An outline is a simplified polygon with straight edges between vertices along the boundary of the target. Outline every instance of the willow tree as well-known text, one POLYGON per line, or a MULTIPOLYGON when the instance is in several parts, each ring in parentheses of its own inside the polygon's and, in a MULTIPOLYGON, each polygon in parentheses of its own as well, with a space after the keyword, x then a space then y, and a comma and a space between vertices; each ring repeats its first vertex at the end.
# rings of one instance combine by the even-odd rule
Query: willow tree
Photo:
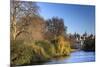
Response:
POLYGON ((17 36, 18 36, 23 32, 28 32, 26 31, 25 31, 25 27, 30 24, 30 23, 32 19, 31 17, 33 17, 39 15, 38 10, 39 12, 39 7, 37 6, 35 2, 19 1, 11 0, 11 8, 10 12, 11 16, 11 29, 13 40, 16 40, 17 36), (24 21, 20 23, 21 24, 21 28, 20 25, 18 24, 20 20, 24 20, 24 21), (24 16, 24 19, 23 18, 24 16), (19 30, 19 28, 20 28, 20 29, 19 30))

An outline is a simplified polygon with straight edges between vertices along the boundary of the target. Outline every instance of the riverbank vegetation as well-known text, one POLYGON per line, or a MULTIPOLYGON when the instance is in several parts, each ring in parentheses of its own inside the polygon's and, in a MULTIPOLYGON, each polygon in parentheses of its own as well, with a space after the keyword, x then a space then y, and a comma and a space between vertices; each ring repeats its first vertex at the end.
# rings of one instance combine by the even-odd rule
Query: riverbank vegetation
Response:
POLYGON ((87 51, 95 51, 95 37, 93 35, 89 35, 91 36, 88 36, 84 42, 84 45, 82 46, 82 50, 87 51))
POLYGON ((57 40, 59 40, 56 44, 48 42, 49 41, 43 41, 45 40, 41 41, 37 41, 32 43, 33 42, 25 44, 24 41, 20 41, 16 40, 15 42, 13 41, 11 41, 11 64, 14 65, 18 65, 31 64, 35 64, 40 62, 49 61, 47 60, 54 58, 52 57, 64 56, 68 56, 70 53, 70 44, 66 41, 63 40, 63 37, 60 38, 59 36, 60 39, 57 40))
MULTIPOLYGON (((69 36, 67 33, 67 28, 64 24, 64 22, 63 18, 55 17, 50 18, 45 20, 39 13, 39 11, 41 8, 34 2, 17 1, 13 0, 12 2, 11 0, 11 14, 10 33, 11 54, 11 59, 10 57, 11 65, 25 65, 36 64, 42 62, 48 61, 53 58, 56 57, 65 56, 69 56, 72 51, 74 51, 76 50, 72 48, 72 45, 75 41, 76 43, 76 37, 79 37, 79 35, 73 35, 69 36)), ((84 48, 88 47, 87 46, 84 45, 84 48)), ((88 44, 87 42, 84 44, 88 44)), ((89 48, 91 47, 90 45, 89 48)), ((92 42, 91 43, 92 45, 92 42)))
POLYGON ((64 24, 64 22, 62 18, 54 17, 50 19, 46 20, 44 20, 40 15, 39 17, 38 9, 38 5, 37 7, 36 3, 21 1, 12 1, 11 10, 11 65, 22 65, 35 64, 37 63, 46 61, 54 57, 66 55, 70 55, 71 48, 70 47, 70 42, 66 40, 65 39, 66 30, 64 24))

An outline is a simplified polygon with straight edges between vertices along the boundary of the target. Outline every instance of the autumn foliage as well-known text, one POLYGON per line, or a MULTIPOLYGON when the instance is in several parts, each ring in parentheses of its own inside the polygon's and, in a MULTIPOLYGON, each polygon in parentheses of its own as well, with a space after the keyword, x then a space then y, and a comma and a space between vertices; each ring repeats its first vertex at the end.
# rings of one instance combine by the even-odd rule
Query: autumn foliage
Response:
POLYGON ((62 18, 54 17, 50 19, 44 20, 43 17, 40 16, 38 12, 39 9, 36 3, 31 2, 19 1, 11 1, 11 28, 10 32, 11 31, 10 35, 11 39, 11 65, 21 65, 36 64, 40 62, 49 61, 47 60, 51 59, 56 56, 66 56, 70 54, 70 42, 65 39, 66 31, 64 24, 64 20, 62 18))

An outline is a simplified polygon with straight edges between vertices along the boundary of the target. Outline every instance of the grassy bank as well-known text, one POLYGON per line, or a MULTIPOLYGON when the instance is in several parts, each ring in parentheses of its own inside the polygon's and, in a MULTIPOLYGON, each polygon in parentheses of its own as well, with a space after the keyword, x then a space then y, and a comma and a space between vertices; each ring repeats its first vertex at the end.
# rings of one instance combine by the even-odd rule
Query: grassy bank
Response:
POLYGON ((53 57, 64 56, 68 56, 69 55, 71 50, 69 44, 70 46, 70 43, 64 40, 63 37, 58 37, 57 42, 56 43, 52 43, 49 41, 44 41, 46 40, 40 41, 36 41, 28 43, 25 43, 25 41, 20 41, 22 40, 18 41, 19 40, 15 41, 11 41, 11 65, 25 65, 34 64, 47 61, 53 58, 53 57))

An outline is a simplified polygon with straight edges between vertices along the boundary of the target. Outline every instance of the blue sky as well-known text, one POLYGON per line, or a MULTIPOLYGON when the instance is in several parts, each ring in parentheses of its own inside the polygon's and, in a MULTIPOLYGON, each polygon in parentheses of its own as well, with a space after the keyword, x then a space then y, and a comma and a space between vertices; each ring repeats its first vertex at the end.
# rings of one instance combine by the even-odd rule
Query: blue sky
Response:
POLYGON ((82 33, 87 32, 89 34, 95 34, 95 7, 94 6, 84 5, 79 5, 65 4, 60 4, 48 3, 38 2, 37 4, 40 8, 40 14, 43 18, 44 17, 45 20, 50 18, 55 17, 63 18, 64 20, 65 27, 66 26, 68 27, 68 31, 66 32, 71 33, 72 33, 72 34, 76 32, 80 34, 84 34, 82 33))

